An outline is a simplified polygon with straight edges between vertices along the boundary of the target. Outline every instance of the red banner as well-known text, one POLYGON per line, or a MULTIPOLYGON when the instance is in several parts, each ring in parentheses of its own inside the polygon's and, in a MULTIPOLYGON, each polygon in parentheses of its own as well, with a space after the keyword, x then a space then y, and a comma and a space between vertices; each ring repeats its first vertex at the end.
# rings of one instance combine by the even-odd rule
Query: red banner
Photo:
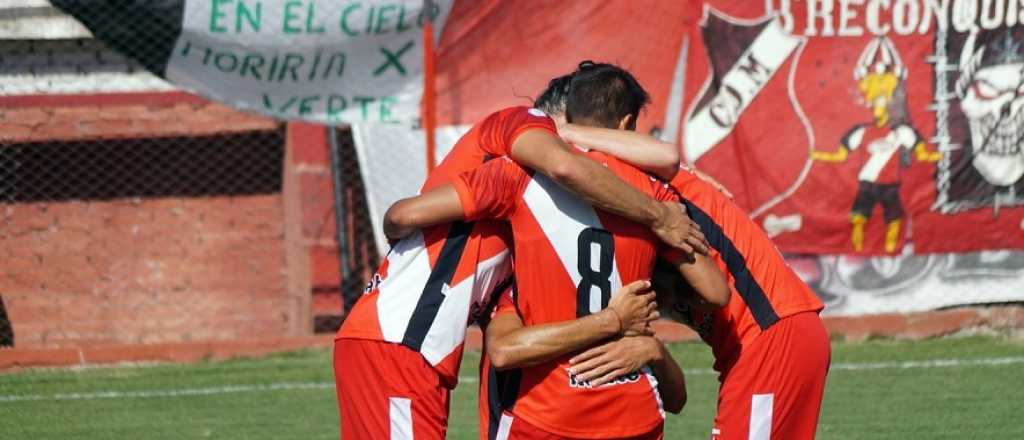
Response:
POLYGON ((765 2, 712 0, 707 2, 554 2, 528 8, 517 2, 456 4, 442 37, 438 63, 438 106, 442 123, 469 123, 499 106, 527 102, 554 76, 565 73, 583 58, 617 63, 633 71, 654 97, 654 106, 642 117, 641 130, 653 130, 679 143, 686 158, 724 183, 786 252, 888 254, 950 252, 1024 247, 1024 151, 1024 3, 1019 0, 972 1, 898 0, 830 1, 770 0, 765 2))

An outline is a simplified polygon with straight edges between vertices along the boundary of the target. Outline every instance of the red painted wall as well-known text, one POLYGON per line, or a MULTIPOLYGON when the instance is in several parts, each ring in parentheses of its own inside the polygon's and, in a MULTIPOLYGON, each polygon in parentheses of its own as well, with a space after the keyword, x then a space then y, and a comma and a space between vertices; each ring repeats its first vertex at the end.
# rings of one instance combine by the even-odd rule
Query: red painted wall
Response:
MULTIPOLYGON (((316 246, 333 244, 333 240, 312 237, 309 222, 331 208, 329 172, 324 196, 322 172, 311 172, 304 150, 327 149, 322 139, 289 136, 282 193, 265 195, 185 198, 150 198, 107 201, 77 201, 54 203, 0 204, 0 292, 14 327, 16 347, 60 347, 107 344, 259 339, 312 334, 310 251, 316 246), (308 195, 303 188, 316 189, 308 195)), ((195 135, 275 128, 277 121, 240 112, 181 93, 52 97, 0 97, 0 148, 12 142, 195 135)), ((319 237, 334 237, 332 227, 319 237)))

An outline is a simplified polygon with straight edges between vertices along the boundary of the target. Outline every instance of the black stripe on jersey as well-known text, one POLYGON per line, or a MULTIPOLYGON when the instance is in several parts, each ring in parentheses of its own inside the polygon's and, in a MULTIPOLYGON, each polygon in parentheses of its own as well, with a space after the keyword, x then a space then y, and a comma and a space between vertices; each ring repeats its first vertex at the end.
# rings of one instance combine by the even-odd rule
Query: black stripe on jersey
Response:
POLYGON ((518 395, 521 378, 521 369, 499 371, 488 363, 486 367, 488 376, 487 393, 488 409, 488 440, 496 440, 503 411, 511 411, 514 407, 518 395))
POLYGON ((761 330, 765 330, 779 320, 778 316, 762 288, 753 277, 748 268, 744 257, 738 250, 730 239, 724 233, 719 225, 712 220, 710 216, 688 200, 682 199, 688 214, 700 227, 711 246, 719 252, 726 264, 727 268, 734 279, 735 286, 739 294, 747 305, 761 330))
POLYGON ((420 350, 424 340, 437 315, 445 297, 443 291, 444 285, 450 285, 473 227, 475 223, 457 221, 452 223, 447 237, 411 317, 403 339, 402 344, 416 351, 420 350))

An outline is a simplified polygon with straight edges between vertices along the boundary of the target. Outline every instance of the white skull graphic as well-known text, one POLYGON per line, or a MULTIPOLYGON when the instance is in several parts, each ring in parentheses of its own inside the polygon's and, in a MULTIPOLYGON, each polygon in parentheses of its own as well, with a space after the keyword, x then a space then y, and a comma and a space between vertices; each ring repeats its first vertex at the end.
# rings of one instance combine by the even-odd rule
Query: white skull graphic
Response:
POLYGON ((1024 92, 1022 88, 1022 75, 1024 63, 1012 63, 979 68, 974 74, 969 85, 965 90, 960 105, 969 123, 974 154, 972 164, 989 183, 998 186, 1007 186, 1016 183, 1024 174, 1024 153, 1021 148, 1022 136, 1024 129, 1024 92))

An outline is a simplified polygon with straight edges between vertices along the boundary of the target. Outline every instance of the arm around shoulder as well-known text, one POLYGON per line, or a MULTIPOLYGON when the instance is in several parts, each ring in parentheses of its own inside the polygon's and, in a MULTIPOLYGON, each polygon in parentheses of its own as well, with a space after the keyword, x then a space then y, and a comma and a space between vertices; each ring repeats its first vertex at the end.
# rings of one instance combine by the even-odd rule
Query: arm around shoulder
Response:
POLYGON ((660 355, 652 360, 650 364, 658 380, 658 391, 662 398, 664 411, 679 415, 686 403, 688 398, 684 374, 681 368, 661 341, 652 338, 660 355))
POLYGON ((607 153, 648 172, 652 173, 665 180, 671 180, 679 170, 680 158, 680 151, 677 145, 665 142, 651 136, 630 130, 619 130, 597 127, 590 127, 573 124, 566 124, 559 128, 559 132, 566 141, 582 145, 607 153))
POLYGON ((400 200, 392 205, 385 214, 384 221, 384 231, 386 237, 393 240, 403 238, 418 229, 463 219, 464 215, 463 207, 458 194, 454 187, 449 184, 438 187, 421 195, 400 200))

